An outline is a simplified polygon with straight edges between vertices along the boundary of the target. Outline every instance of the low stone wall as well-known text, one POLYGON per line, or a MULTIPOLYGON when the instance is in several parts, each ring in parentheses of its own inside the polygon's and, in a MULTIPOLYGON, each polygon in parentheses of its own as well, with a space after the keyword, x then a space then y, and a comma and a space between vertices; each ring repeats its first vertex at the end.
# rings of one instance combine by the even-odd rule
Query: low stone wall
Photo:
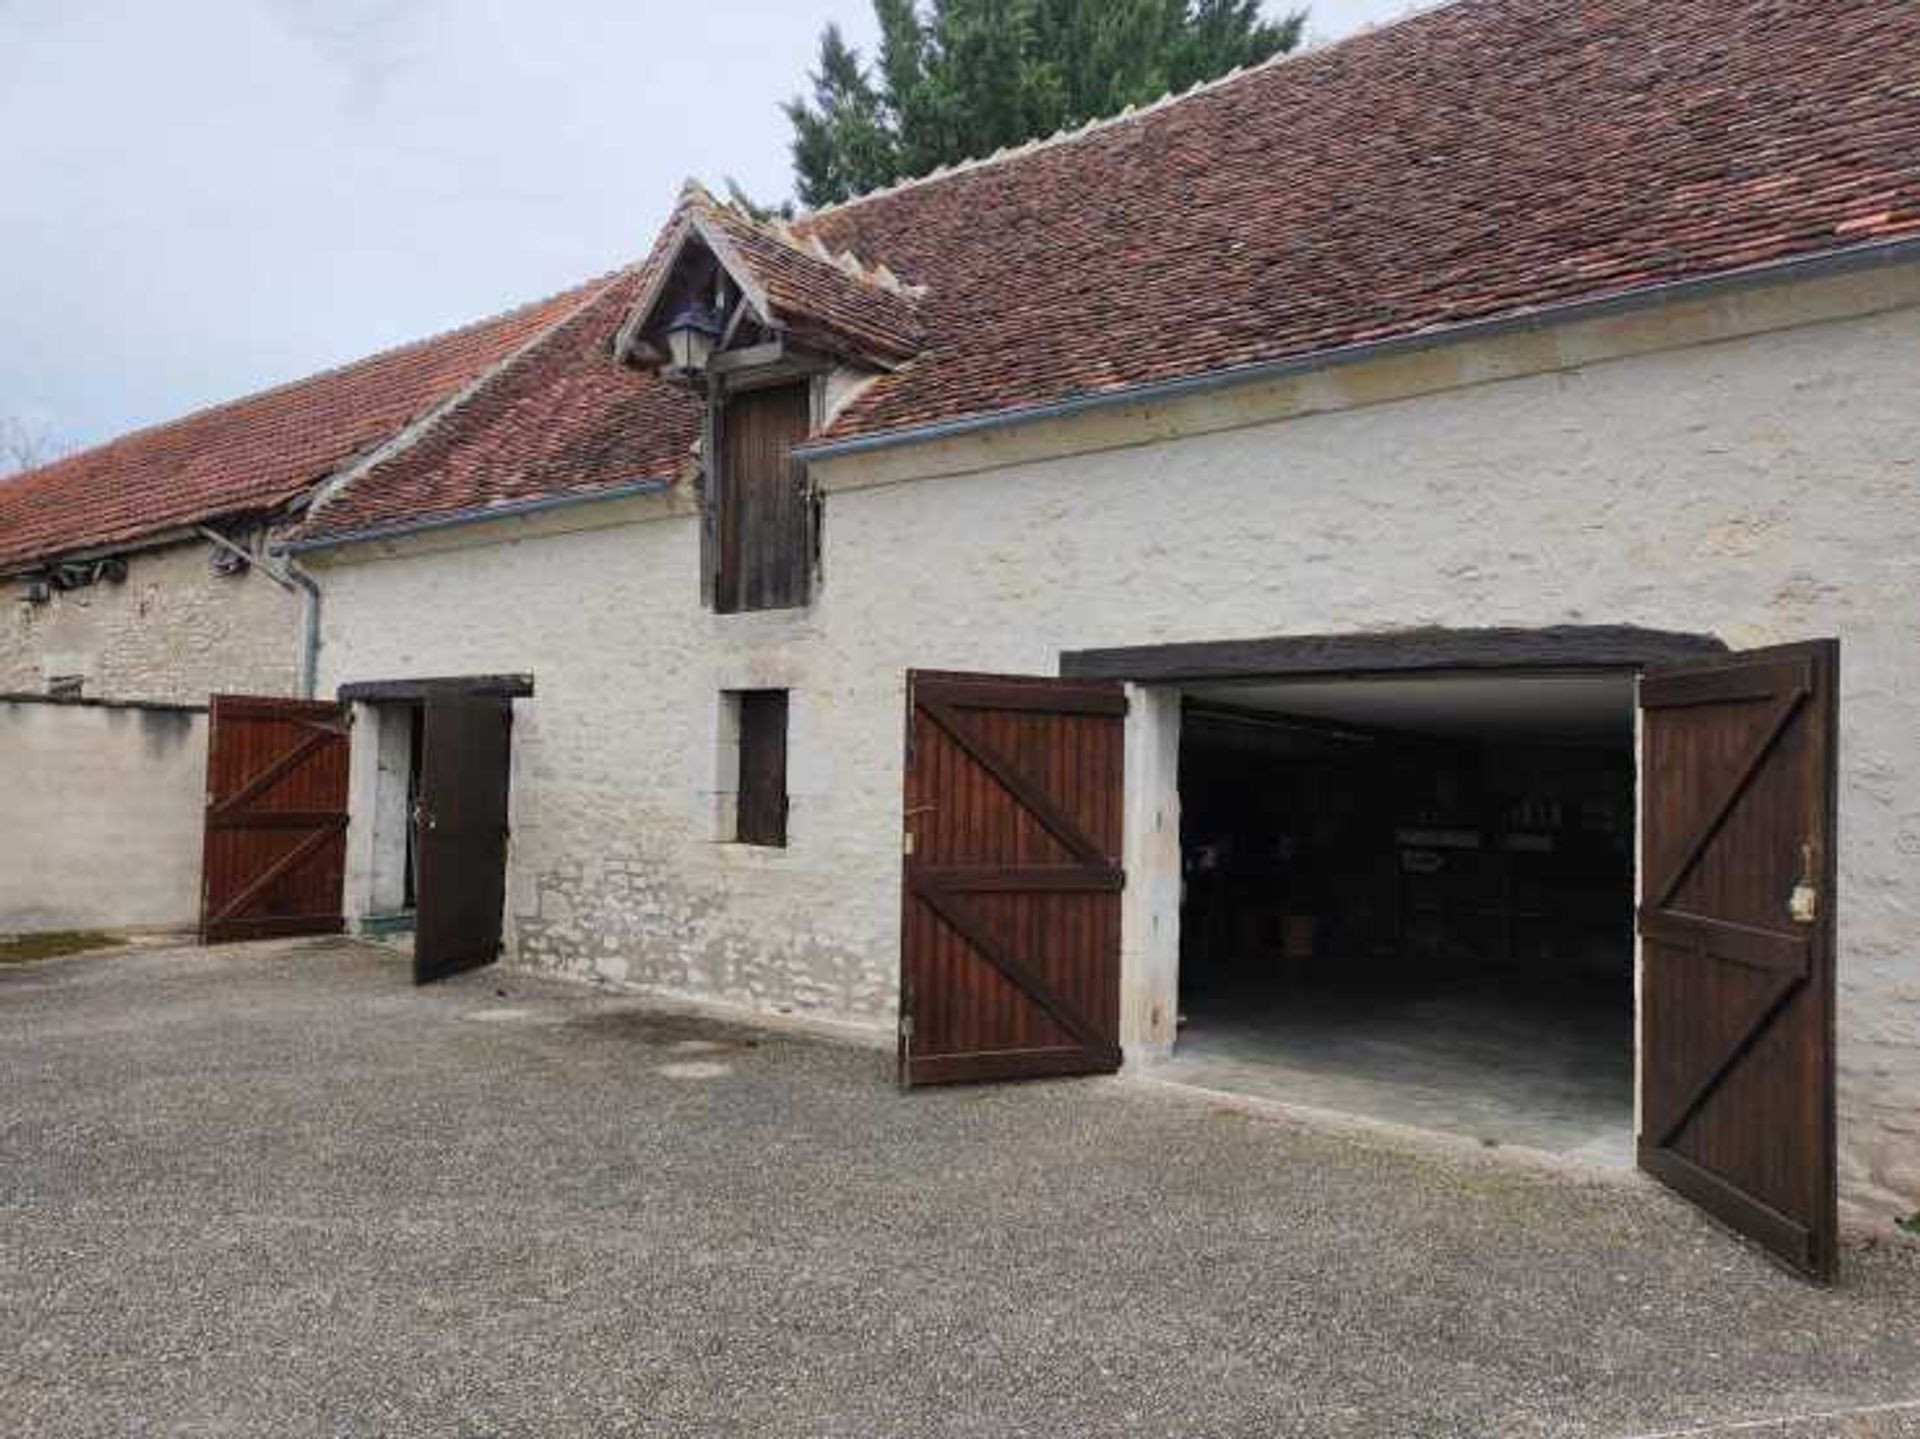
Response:
POLYGON ((42 697, 0 695, 0 934, 75 929, 142 930, 189 928, 197 922, 201 876, 201 833, 206 779, 207 715, 192 706, 48 700, 42 697))

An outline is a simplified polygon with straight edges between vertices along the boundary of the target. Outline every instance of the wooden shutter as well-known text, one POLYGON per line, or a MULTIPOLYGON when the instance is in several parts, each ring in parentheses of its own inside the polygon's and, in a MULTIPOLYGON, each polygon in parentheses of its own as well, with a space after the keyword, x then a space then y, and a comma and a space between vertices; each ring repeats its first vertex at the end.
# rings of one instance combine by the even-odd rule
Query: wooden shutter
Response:
POLYGON ((201 937, 208 943, 280 936, 339 932, 342 927, 350 717, 344 705, 281 698, 214 695, 210 704, 207 798, 203 847, 201 937))
POLYGON ((787 771, 789 699, 787 691, 745 691, 739 694, 739 781, 736 838, 741 843, 772 847, 786 845, 788 804, 787 771))
POLYGON ((1124 696, 1119 684, 917 673, 909 676, 900 1074, 905 1085, 1112 1071, 1121 1064, 1118 1040, 1124 696))
POLYGON ((812 512, 804 465, 793 457, 793 448, 807 437, 811 426, 810 384, 800 383, 728 394, 719 414, 719 459, 715 606, 721 613, 803 606, 809 600, 812 565, 812 512))
POLYGON ((1639 1161, 1648 1172, 1803 1272, 1829 1279, 1837 1262, 1834 1076, 1837 644, 1827 641, 1654 669, 1642 680, 1642 1106, 1639 1161))
POLYGON ((415 814, 415 848, 418 871, 414 961, 414 981, 422 984, 491 963, 498 957, 502 937, 508 828, 511 705, 507 698, 456 690, 430 691, 423 706, 420 792, 415 814))

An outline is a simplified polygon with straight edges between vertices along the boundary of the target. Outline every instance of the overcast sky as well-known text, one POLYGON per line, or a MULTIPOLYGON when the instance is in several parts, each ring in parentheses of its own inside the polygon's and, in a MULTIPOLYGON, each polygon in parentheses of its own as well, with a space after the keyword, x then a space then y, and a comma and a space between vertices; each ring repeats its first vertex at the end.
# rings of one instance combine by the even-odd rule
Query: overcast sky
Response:
MULTIPOLYGON (((450 327, 570 285, 644 253, 684 177, 736 177, 756 196, 788 195, 787 125, 775 106, 801 86, 823 22, 836 19, 863 48, 873 33, 868 0, 196 0, 0 0, 0 396, 0 412, 83 444, 450 327)), ((1417 7, 1413 0, 1317 0, 1309 30, 1316 43, 1417 7)))

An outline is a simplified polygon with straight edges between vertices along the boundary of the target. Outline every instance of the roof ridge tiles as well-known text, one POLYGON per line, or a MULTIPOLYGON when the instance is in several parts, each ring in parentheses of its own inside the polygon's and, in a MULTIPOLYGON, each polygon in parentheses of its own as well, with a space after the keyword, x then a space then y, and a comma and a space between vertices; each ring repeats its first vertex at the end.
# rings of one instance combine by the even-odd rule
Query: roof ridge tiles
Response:
MULTIPOLYGON (((548 295, 513 305, 500 311, 255 390, 211 402, 185 412, 128 430, 62 455, 7 479, 20 480, 65 466, 72 461, 111 451, 220 414, 352 373, 491 328, 548 305, 569 294, 594 289, 581 303, 588 303, 623 273, 618 269, 548 295)), ((555 327, 577 311, 572 310, 554 323, 555 327)))
POLYGON ((708 208, 723 212, 735 223, 745 226, 755 233, 808 259, 830 266, 855 282, 908 301, 917 300, 925 294, 925 287, 907 284, 884 263, 868 263, 851 248, 833 249, 815 232, 799 233, 786 217, 760 217, 736 202, 720 202, 702 189, 700 193, 708 208))
POLYGON ((582 316, 599 304, 613 289, 638 273, 646 262, 639 261, 601 275, 539 303, 550 304, 561 295, 580 294, 581 298, 459 389, 445 395, 415 419, 388 436, 372 450, 351 459, 319 480, 306 511, 313 515, 351 489, 354 484, 402 454, 437 427, 512 374, 582 316))
MULTIPOLYGON (((1207 94, 1284 65, 1320 59, 1359 40, 1370 39, 1401 26, 1468 3, 1504 3, 1500 0, 1442 0, 1436 4, 1413 10, 1387 20, 1370 23, 1346 35, 1324 43, 1279 52, 1251 65, 1237 66, 1212 79, 1197 80, 1181 91, 1167 91, 1147 102, 1130 103, 1117 113, 1100 116, 982 155, 939 164, 928 170, 800 214, 799 221, 821 220, 875 200, 1024 157, 1041 150, 1057 148, 1147 116, 1185 100, 1207 94)), ((1411 6, 1418 0, 1405 0, 1411 6)))

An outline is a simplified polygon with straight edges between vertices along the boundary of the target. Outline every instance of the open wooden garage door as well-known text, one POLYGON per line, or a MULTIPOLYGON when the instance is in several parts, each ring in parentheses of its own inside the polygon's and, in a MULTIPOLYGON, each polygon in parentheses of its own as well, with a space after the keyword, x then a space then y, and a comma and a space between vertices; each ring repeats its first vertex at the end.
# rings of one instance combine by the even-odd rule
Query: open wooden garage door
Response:
POLYGON ((1638 1153, 1641 1167, 1804 1273, 1830 1279, 1837 1261, 1834 1068, 1837 685, 1838 644, 1823 641, 1650 669, 1642 682, 1642 1108, 1638 1153))
POLYGON ((909 724, 905 787, 905 849, 900 1077, 908 1085, 1114 1071, 1121 1064, 1118 1040, 1124 693, 1113 683, 915 672, 908 677, 909 724))
POLYGON ((216 695, 211 698, 202 880, 201 937, 207 943, 307 934, 336 933, 342 929, 350 722, 345 705, 271 697, 216 695))
POLYGON ((506 696, 447 687, 427 690, 423 705, 419 797, 414 815, 417 874, 413 971, 415 982, 423 984, 495 962, 501 949, 508 828, 511 704, 506 696))

